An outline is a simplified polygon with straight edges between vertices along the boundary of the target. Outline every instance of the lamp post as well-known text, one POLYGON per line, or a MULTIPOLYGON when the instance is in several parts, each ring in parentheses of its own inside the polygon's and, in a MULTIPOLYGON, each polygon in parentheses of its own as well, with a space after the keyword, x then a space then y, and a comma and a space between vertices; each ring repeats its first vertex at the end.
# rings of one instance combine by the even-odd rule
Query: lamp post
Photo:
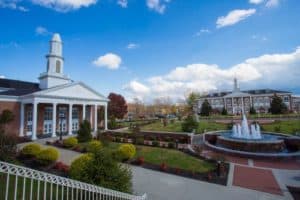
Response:
POLYGON ((63 132, 62 127, 63 126, 62 123, 63 119, 65 118, 65 114, 63 113, 59 113, 60 129, 60 141, 62 141, 62 130, 63 132))

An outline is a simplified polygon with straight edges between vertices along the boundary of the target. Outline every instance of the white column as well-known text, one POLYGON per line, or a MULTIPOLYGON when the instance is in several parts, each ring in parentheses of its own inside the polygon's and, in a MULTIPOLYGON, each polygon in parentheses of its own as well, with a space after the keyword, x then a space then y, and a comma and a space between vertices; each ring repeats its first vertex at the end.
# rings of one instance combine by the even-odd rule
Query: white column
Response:
POLYGON ((98 122, 97 117, 97 105, 96 103, 94 107, 95 108, 94 112, 95 110, 94 117, 94 132, 97 132, 97 120, 98 122))
POLYGON ((53 103, 52 118, 52 137, 56 137, 56 120, 57 114, 56 116, 57 104, 55 103, 53 103))
POLYGON ((242 113, 244 113, 245 112, 244 107, 244 101, 242 96, 242 113))
POLYGON ((234 114, 234 99, 232 97, 232 114, 234 114))
POLYGON ((89 121, 91 125, 92 123, 92 106, 90 104, 89 109, 89 121))
POLYGON ((107 106, 106 104, 104 108, 105 108, 104 116, 105 114, 104 118, 105 122, 104 120, 105 130, 107 130, 108 129, 107 124, 107 106))
POLYGON ((32 140, 36 140, 37 139, 37 135, 36 137, 37 133, 37 110, 38 104, 37 102, 33 102, 33 109, 32 124, 32 140))
POLYGON ((72 106, 74 105, 70 104, 69 105, 69 113, 68 128, 68 135, 72 135, 72 106))
POLYGON ((20 129, 19 136, 22 137, 24 136, 24 106, 25 108, 24 103, 21 103, 20 116, 20 129))
POLYGON ((83 107, 82 112, 82 121, 86 119, 86 105, 84 104, 81 106, 83 107))

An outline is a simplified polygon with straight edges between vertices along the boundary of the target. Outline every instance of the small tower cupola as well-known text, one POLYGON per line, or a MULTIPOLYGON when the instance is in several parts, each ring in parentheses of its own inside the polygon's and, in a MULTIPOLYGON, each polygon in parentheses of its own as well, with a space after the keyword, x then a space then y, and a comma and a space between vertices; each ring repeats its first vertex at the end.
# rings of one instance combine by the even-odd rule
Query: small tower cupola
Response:
POLYGON ((239 92, 240 90, 237 79, 235 76, 234 81, 234 85, 233 92, 239 92))
POLYGON ((40 87, 41 89, 45 89, 59 85, 69 83, 70 79, 65 76, 63 72, 64 70, 64 59, 62 53, 62 49, 63 49, 62 45, 62 41, 60 35, 57 33, 55 33, 50 41, 50 45, 49 54, 46 55, 47 61, 47 67, 46 72, 41 74, 39 78, 40 80, 40 87))

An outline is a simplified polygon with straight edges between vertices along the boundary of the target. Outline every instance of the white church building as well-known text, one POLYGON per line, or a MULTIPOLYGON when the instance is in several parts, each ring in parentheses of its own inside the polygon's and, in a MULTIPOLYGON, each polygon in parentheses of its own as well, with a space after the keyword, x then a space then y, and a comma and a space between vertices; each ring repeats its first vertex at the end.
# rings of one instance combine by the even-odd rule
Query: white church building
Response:
POLYGON ((64 74, 64 60, 62 52, 63 47, 61 38, 59 34, 54 34, 50 42, 50 47, 49 54, 46 56, 47 62, 46 72, 40 74, 38 83, 27 82, 18 80, 4 79, 0 79, 0 112, 7 109, 13 112, 14 116, 14 121, 8 124, 6 129, 10 134, 14 134, 22 137, 27 136, 34 140, 40 137, 55 137, 58 133, 62 132, 70 135, 77 132, 79 128, 79 124, 85 119, 89 121, 94 132, 97 132, 98 126, 98 120, 97 111, 100 107, 104 107, 104 129, 107 130, 107 105, 109 100, 107 98, 83 83, 74 81, 64 74))

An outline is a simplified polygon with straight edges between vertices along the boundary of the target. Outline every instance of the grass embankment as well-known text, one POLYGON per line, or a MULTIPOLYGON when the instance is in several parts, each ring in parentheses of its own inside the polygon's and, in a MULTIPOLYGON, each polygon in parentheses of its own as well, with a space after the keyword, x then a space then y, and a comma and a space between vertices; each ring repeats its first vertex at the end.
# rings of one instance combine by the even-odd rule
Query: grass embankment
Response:
MULTIPOLYGON (((160 131, 179 132, 183 132, 181 126, 182 121, 177 121, 173 123, 168 123, 166 127, 162 124, 164 123, 158 122, 140 127, 143 129, 141 130, 152 131, 160 131)), ((203 121, 199 122, 199 125, 196 131, 196 133, 202 133, 205 131, 227 130, 227 126, 226 124, 218 123, 207 121, 203 121)))
MULTIPOLYGON (((206 172, 211 170, 214 169, 214 165, 203 160, 198 159, 192 156, 186 154, 180 151, 173 149, 162 148, 154 147, 150 147, 146 146, 136 145, 136 154, 134 158, 135 159, 139 157, 143 157, 145 162, 152 164, 159 165, 163 163, 164 163, 169 167, 171 167, 186 170, 197 172, 206 172)), ((118 143, 110 143, 109 145, 104 148, 106 148, 111 151, 117 150, 120 144, 118 143)))
POLYGON ((288 134, 295 134, 296 132, 300 133, 300 120, 290 120, 288 121, 275 121, 274 123, 262 125, 262 127, 263 131, 270 132, 278 132, 288 134))
MULTIPOLYGON (((261 125, 263 131, 270 132, 278 132, 288 134, 295 134, 296 132, 300 132, 300 120, 290 120, 286 121, 276 121, 273 123, 261 125)), ((175 121, 177 122, 167 124, 167 126, 164 126, 163 123, 159 122, 147 125, 142 127, 142 130, 153 131, 161 131, 178 132, 182 132, 181 125, 182 122, 178 121, 175 121)), ((224 130, 228 129, 228 127, 226 124, 213 122, 214 121, 201 121, 200 120, 198 130, 197 128, 196 133, 202 133, 206 131, 207 132, 211 131, 224 130)))

